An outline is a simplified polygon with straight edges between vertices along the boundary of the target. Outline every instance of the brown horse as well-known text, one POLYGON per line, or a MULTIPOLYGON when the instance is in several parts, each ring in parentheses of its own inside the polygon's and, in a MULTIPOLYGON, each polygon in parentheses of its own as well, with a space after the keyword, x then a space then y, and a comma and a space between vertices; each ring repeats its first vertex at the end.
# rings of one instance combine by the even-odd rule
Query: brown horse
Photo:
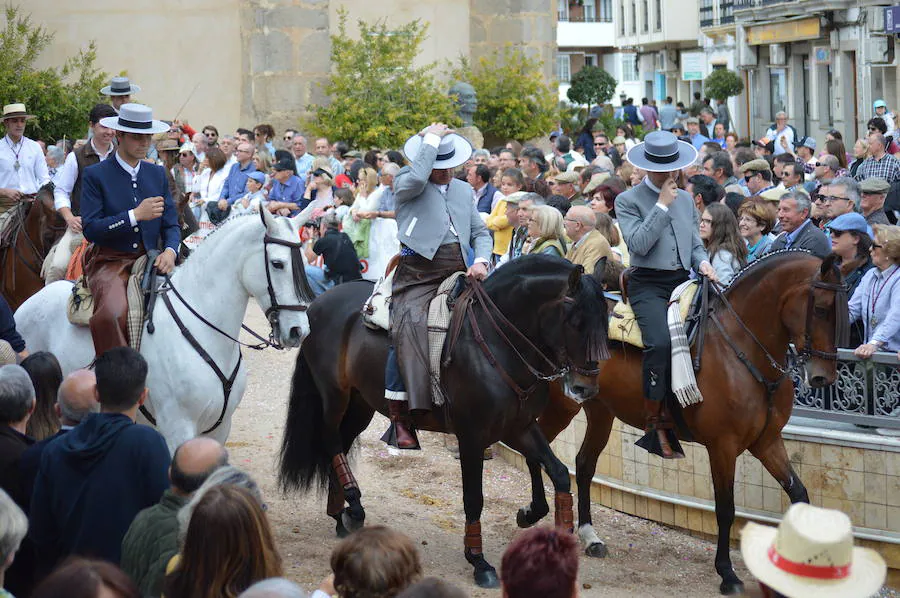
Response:
POLYGON ((14 312, 27 299, 45 286, 41 276, 42 265, 51 247, 65 233, 65 223, 54 209, 52 194, 42 190, 36 198, 16 203, 10 209, 13 213, 0 245, 0 291, 14 312))
MULTIPOLYGON (((744 586, 733 570, 729 552, 729 538, 734 519, 734 481, 736 458, 748 449, 781 485, 792 502, 808 502, 808 493, 791 465, 780 433, 792 413, 793 390, 786 361, 789 342, 798 347, 810 386, 820 387, 833 383, 836 376, 836 338, 845 334, 847 303, 841 276, 832 255, 823 261, 805 252, 783 251, 767 255, 744 270, 724 293, 734 310, 721 303, 713 309, 702 355, 702 368, 696 376, 704 401, 681 410, 683 435, 707 447, 715 494, 718 540, 715 567, 722 579, 720 590, 723 594, 740 593, 744 586)), ((586 434, 576 459, 579 531, 589 556, 605 557, 607 548, 593 530, 590 509, 590 489, 599 456, 606 446, 615 417, 634 427, 644 428, 640 350, 616 342, 598 380, 598 396, 579 405, 554 387, 549 405, 538 422, 547 439, 552 441, 584 406, 587 422, 586 434)), ((520 526, 532 525, 549 512, 537 464, 529 462, 533 485, 532 505, 520 510, 517 520, 520 526)))

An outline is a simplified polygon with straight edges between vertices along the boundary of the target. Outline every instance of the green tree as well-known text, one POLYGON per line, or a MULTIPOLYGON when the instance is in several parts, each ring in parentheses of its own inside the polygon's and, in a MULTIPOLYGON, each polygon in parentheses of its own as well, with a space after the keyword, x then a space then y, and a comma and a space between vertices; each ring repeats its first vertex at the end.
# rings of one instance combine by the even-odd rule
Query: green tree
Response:
POLYGON ((453 78, 470 84, 476 89, 478 105, 474 118, 474 123, 486 137, 501 140, 511 139, 526 140, 545 135, 555 127, 558 117, 557 92, 546 84, 542 72, 542 61, 528 57, 521 49, 507 46, 473 62, 463 57, 451 72, 453 78))
POLYGON ((729 97, 738 95, 743 92, 744 84, 741 78, 736 72, 725 69, 717 69, 712 71, 704 81, 703 89, 707 96, 719 100, 725 100, 729 97))
POLYGON ((5 10, 5 23, 0 33, 0 93, 3 103, 24 103, 29 112, 38 118, 29 122, 26 134, 30 137, 53 141, 63 137, 76 138, 84 136, 90 110, 100 99, 99 90, 108 76, 95 67, 96 52, 94 42, 70 58, 60 67, 37 69, 35 64, 42 51, 52 43, 55 34, 32 22, 31 17, 16 6, 7 6, 5 10))
POLYGON ((593 105, 605 103, 613 97, 617 83, 614 77, 602 68, 595 66, 585 66, 572 77, 571 86, 567 92, 568 99, 577 104, 593 105))
POLYGON ((345 141, 352 146, 363 148, 379 147, 383 148, 400 147, 406 139, 434 120, 454 125, 458 122, 453 101, 438 84, 433 75, 435 63, 415 68, 413 63, 427 34, 427 25, 416 20, 398 27, 389 28, 385 19, 370 25, 359 19, 360 38, 352 39, 347 32, 347 11, 339 9, 338 34, 331 36, 333 73, 324 90, 330 100, 329 105, 312 105, 307 108, 314 116, 305 123, 315 134, 345 141))

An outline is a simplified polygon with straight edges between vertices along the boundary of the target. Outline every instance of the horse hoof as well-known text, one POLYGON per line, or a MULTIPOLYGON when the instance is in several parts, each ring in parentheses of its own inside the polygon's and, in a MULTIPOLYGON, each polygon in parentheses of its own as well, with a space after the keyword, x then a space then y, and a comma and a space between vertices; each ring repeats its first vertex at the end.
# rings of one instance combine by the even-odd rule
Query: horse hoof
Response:
POLYGON ((728 581, 723 581, 720 586, 720 593, 723 595, 738 595, 744 593, 744 584, 740 580, 728 581))
POLYGON ((585 550, 585 554, 590 557, 597 558, 605 558, 608 554, 608 549, 606 545, 601 542, 596 542, 588 546, 585 550))
POLYGON ((498 588, 500 585, 498 577, 495 569, 492 567, 486 570, 476 570, 474 573, 474 578, 475 582, 478 587, 487 589, 498 588))
POLYGON ((336 523, 335 533, 338 539, 343 539, 350 535, 350 531, 346 528, 342 521, 342 516, 336 523))
POLYGON ((517 513, 516 520, 518 527, 523 529, 531 527, 534 523, 530 521, 529 522, 530 510, 525 508, 520 508, 517 513))
POLYGON ((364 524, 364 520, 362 519, 358 520, 349 515, 346 509, 341 513, 341 522, 346 531, 347 535, 358 530, 362 528, 364 524))

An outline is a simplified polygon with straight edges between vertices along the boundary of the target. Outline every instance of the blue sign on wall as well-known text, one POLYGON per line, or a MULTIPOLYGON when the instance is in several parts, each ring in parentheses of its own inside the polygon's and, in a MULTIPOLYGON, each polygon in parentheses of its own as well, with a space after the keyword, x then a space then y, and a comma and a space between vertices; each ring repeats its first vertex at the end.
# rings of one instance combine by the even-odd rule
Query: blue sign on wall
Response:
POLYGON ((884 7, 885 31, 887 33, 900 33, 900 6, 884 7))

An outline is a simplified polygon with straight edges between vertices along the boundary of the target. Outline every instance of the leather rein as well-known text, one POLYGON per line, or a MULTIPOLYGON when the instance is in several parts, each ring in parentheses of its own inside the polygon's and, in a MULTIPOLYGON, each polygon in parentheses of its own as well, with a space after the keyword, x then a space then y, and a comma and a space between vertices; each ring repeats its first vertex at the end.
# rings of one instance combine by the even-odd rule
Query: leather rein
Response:
MULTIPOLYGON (((281 240, 268 235, 264 236, 264 257, 270 306, 265 313, 271 327, 269 338, 265 338, 242 323, 240 327, 261 342, 254 344, 247 344, 232 336, 200 314, 187 302, 174 285, 169 275, 165 275, 165 284, 158 290, 169 313, 184 338, 216 375, 222 386, 224 399, 222 408, 216 422, 202 434, 209 434, 221 425, 227 412, 233 386, 242 363, 242 353, 239 347, 246 347, 255 350, 261 350, 270 347, 280 350, 284 349, 278 339, 277 331, 279 311, 306 311, 308 307, 307 303, 289 304, 278 304, 272 283, 267 250, 268 244, 280 244, 291 248, 295 288, 298 297, 303 301, 311 301, 308 295, 304 295, 302 282, 309 288, 304 272, 299 270, 296 260, 300 259, 299 268, 303 268, 301 253, 302 243, 281 240), (226 375, 203 346, 190 331, 175 310, 169 290, 191 314, 208 327, 238 345, 238 360, 230 375, 226 375)), ((155 426, 157 421, 142 404, 141 413, 155 426)), ((148 332, 153 334, 152 311, 148 316, 148 332)))
MULTIPOLYGON (((443 366, 448 365, 451 359, 452 352, 461 331, 463 322, 467 319, 472 329, 476 342, 487 360, 523 403, 528 398, 541 382, 551 382, 559 379, 573 371, 585 376, 597 376, 600 372, 599 368, 581 368, 573 364, 564 351, 564 365, 558 365, 541 351, 537 346, 506 317, 485 291, 481 282, 469 276, 467 283, 467 287, 457 300, 455 308, 462 312, 454 317, 448 345, 443 361, 443 366), (519 362, 524 365, 536 380, 529 388, 521 387, 496 358, 485 338, 474 312, 473 305, 478 305, 493 330, 513 352, 519 362), (536 368, 517 347, 517 341, 525 346, 525 350, 535 353, 542 364, 536 368), (551 373, 544 373, 540 368, 548 365, 551 373), (508 335, 504 330, 513 333, 508 335)), ((572 298, 566 297, 560 301, 573 302, 572 298)))

